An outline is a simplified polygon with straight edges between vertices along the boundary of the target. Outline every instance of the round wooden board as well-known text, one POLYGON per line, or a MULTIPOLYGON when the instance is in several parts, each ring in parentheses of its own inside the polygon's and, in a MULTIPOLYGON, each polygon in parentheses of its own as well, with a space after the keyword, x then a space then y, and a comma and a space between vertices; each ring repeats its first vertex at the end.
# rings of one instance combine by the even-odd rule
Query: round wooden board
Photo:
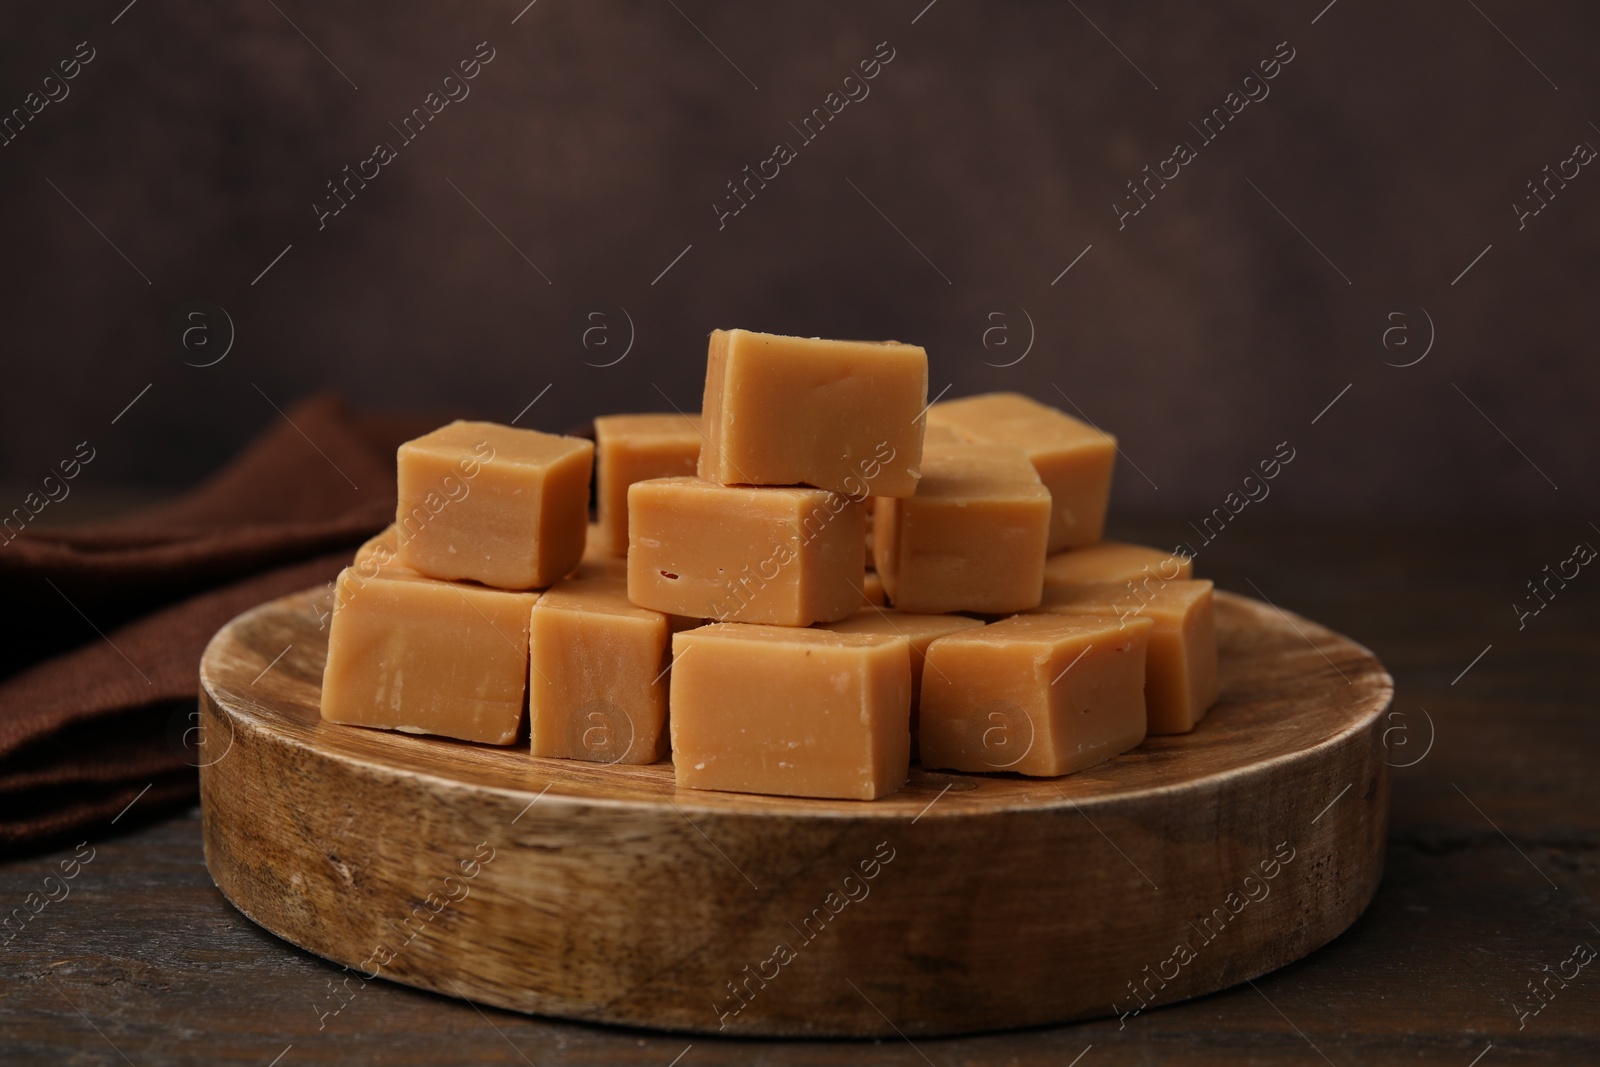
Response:
POLYGON ((1130 1012, 1228 987, 1301 958, 1347 929, 1371 899, 1381 875, 1390 794, 1380 724, 1393 682, 1370 651, 1316 624, 1242 597, 1217 593, 1222 699, 1191 735, 1155 738, 1104 765, 1058 780, 926 772, 915 766, 906 788, 877 802, 811 800, 676 790, 670 763, 639 767, 532 758, 525 752, 322 723, 318 712, 330 594, 316 589, 261 606, 231 622, 213 638, 201 665, 201 783, 206 860, 219 889, 249 918, 283 938, 351 969, 320 997, 318 1011, 333 1012, 374 976, 526 1012, 654 1028, 766 1035, 926 1035, 1015 1027, 1130 1012))

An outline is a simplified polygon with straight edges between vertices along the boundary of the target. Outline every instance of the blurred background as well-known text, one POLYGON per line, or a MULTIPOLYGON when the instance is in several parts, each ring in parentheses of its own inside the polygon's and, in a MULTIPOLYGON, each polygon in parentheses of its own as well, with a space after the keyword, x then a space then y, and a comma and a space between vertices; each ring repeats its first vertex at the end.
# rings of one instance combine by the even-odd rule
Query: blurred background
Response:
POLYGON ((111 1, 13 7, 0 42, 0 214, 1 489, 9 507, 86 440, 96 457, 72 487, 76 503, 176 491, 211 472, 300 398, 334 389, 357 408, 457 412, 560 431, 607 411, 698 408, 707 331, 716 327, 916 342, 929 349, 933 395, 1018 389, 1114 431, 1122 443, 1113 512, 1203 518, 1286 441, 1296 456, 1255 509, 1290 514, 1490 520, 1591 513, 1600 461, 1594 429, 1600 170, 1585 163, 1599 141, 1594 5, 1467 0, 1388 5, 1352 0, 1192 5, 898 0, 893 3, 712 4, 703 0, 365 4, 267 0, 204 6, 111 1), (1194 158, 1167 164, 1182 141, 1194 158))

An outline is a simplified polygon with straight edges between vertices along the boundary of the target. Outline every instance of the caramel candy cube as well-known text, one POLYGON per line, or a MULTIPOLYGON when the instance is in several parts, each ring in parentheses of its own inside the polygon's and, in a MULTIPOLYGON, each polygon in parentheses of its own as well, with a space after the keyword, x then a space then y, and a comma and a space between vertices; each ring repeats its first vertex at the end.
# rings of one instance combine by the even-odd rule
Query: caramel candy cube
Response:
POLYGON ((546 591, 532 608, 529 686, 530 741, 532 755, 610 763, 643 764, 656 762, 666 754, 667 681, 669 616, 636 606, 628 599, 625 576, 570 577, 546 591))
POLYGON ((1092 426, 1018 393, 993 393, 933 404, 927 415, 929 426, 944 426, 971 442, 1015 445, 1025 449, 1051 495, 1054 507, 1048 544, 1050 553, 1099 542, 1103 530, 1117 452, 1116 438, 1092 426))
POLYGON ((637 482, 629 490, 630 548, 628 558, 628 593, 634 604, 671 614, 729 621, 797 626, 841 619, 862 605, 863 505, 825 490, 806 487, 727 487, 695 478, 679 477, 637 482))
POLYGON ((675 634, 670 690, 672 753, 678 787, 780 795, 870 800, 892 793, 907 781, 909 761, 910 657, 906 638, 879 634, 833 633, 822 629, 719 623, 675 634))
POLYGON ((497 745, 513 744, 521 725, 528 666, 530 612, 539 595, 436 580, 394 569, 366 577, 352 567, 342 571, 337 581, 321 700, 321 718, 330 722, 442 736, 497 745))
POLYGON ((699 414, 616 414, 595 419, 598 517, 605 543, 613 556, 625 556, 628 549, 627 492, 633 482, 669 476, 694 476, 703 440, 699 414))
POLYGON ((1107 541, 1050 555, 1045 562, 1045 584, 1047 588, 1055 586, 1148 580, 1167 581, 1192 578, 1193 562, 1190 557, 1134 544, 1107 541))
POLYGON ((401 562, 422 574, 441 579, 469 579, 500 588, 519 590, 546 587, 571 572, 583 557, 586 535, 589 483, 593 457, 593 442, 489 423, 457 421, 400 446, 398 453, 398 508, 396 521, 401 562))
POLYGON ((874 547, 876 568, 892 603, 903 611, 930 614, 959 611, 1001 614, 1037 607, 1041 599, 1046 542, 1051 518, 1051 498, 1022 449, 998 444, 929 446, 924 455, 922 482, 915 496, 904 498, 875 497, 874 547))
POLYGON ((920 702, 920 758, 924 767, 983 772, 1006 771, 1033 776, 1060 776, 1096 765, 1138 745, 1146 735, 1144 691, 1145 658, 1153 623, 1139 618, 1123 623, 1113 616, 1071 616, 1019 615, 987 626, 939 638, 929 646, 920 702))
POLYGON ((1150 735, 1179 734, 1192 730, 1219 697, 1218 669, 1213 600, 1213 583, 1208 580, 1145 580, 1117 583, 1065 586, 1048 589, 1040 612, 1067 615, 1109 613, 1122 620, 1148 618, 1153 624, 1146 669, 1146 699, 1150 735))
POLYGON ((856 342, 787 337, 740 330, 716 331, 711 334, 703 409, 706 441, 699 458, 698 476, 720 484, 811 485, 859 498, 868 495, 909 496, 917 489, 929 366, 923 348, 895 342, 856 342))

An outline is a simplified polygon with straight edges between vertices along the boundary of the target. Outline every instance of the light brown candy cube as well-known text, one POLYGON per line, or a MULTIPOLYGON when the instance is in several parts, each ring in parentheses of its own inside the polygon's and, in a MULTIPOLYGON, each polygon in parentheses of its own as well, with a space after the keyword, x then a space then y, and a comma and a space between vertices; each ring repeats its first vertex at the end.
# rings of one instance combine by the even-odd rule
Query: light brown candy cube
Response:
POLYGON ((529 613, 539 596, 431 579, 394 568, 367 577, 351 566, 339 575, 321 698, 321 718, 330 722, 436 735, 498 745, 512 744, 521 725, 528 665, 529 613))
POLYGON ((702 420, 707 440, 699 458, 698 476, 720 484, 811 485, 859 498, 868 495, 909 496, 917 487, 927 387, 927 355, 921 347, 893 342, 858 342, 789 337, 740 330, 714 331, 710 338, 702 420))
POLYGON ((926 767, 981 772, 1007 771, 1032 776, 1060 776, 1095 765, 1137 746, 1145 738, 1144 667, 1152 623, 1141 618, 1122 623, 1109 616, 1055 616, 1039 614, 1019 616, 935 640, 928 649, 919 710, 921 763, 926 767))
POLYGON ((922 483, 916 495, 906 499, 875 497, 874 547, 876 568, 891 602, 903 611, 931 614, 958 611, 1001 614, 1037 607, 1042 593, 1045 550, 1051 516, 1051 500, 1024 452, 1015 446, 989 445, 930 445, 924 455, 922 483))
POLYGON ((586 536, 589 482, 593 458, 593 442, 489 423, 457 421, 400 446, 398 453, 398 504, 396 524, 401 563, 423 574, 440 579, 468 579, 499 588, 521 590, 546 587, 575 569, 583 555, 586 536))
POLYGON ((641 764, 654 762, 666 755, 667 675, 670 620, 666 614, 635 606, 628 598, 624 576, 570 577, 547 590, 532 609, 529 687, 530 739, 532 755, 610 763, 641 764))
POLYGON ((907 639, 896 636, 834 633, 819 629, 736 624, 713 624, 674 635, 670 714, 673 760, 679 787, 781 795, 872 800, 895 791, 907 780, 909 761, 910 661, 907 639))
POLYGON ((628 596, 640 606, 677 615, 731 621, 798 626, 845 617, 861 605, 864 570, 862 562, 863 505, 825 490, 803 487, 728 487, 694 478, 664 478, 635 483, 629 490, 630 546, 628 561, 628 596))

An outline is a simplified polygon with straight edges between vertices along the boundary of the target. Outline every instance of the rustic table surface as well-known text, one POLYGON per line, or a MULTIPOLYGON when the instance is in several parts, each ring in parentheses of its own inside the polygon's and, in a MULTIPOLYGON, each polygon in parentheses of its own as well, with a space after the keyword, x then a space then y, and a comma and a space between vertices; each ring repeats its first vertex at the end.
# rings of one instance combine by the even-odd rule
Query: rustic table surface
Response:
MULTIPOLYGON (((2 948, 0 1063, 480 1064, 936 1064, 1048 1064, 1084 1067, 1129 1063, 1479 1064, 1600 1062, 1600 972, 1583 967, 1600 944, 1600 576, 1586 568, 1521 621, 1512 606, 1537 607, 1526 586, 1555 570, 1580 541, 1600 545, 1600 529, 1583 520, 1493 531, 1462 524, 1425 529, 1273 522, 1247 513, 1201 549, 1197 570, 1222 586, 1315 618, 1376 650, 1397 679, 1389 757, 1393 770, 1393 807, 1385 878, 1371 907, 1346 934, 1304 960, 1250 984, 1129 1019, 958 1038, 851 1042, 758 1042, 618 1029, 516 1015, 374 981, 334 1015, 324 1015, 337 969, 272 937, 243 918, 216 892, 202 860, 198 811, 129 813, 90 836, 86 846, 13 858, 0 865, 0 898, 8 912, 65 865, 76 876, 2 948)), ((1121 536, 1173 544, 1183 523, 1123 523, 1121 536)))

